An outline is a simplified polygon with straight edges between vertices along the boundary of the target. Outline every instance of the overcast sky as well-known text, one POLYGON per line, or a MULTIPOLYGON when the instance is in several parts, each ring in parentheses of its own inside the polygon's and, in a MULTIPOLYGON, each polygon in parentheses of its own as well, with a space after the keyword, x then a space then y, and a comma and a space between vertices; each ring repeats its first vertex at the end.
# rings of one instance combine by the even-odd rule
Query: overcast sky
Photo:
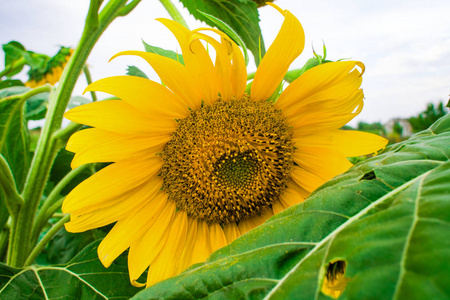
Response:
MULTIPOLYGON (((366 99, 363 111, 351 124, 355 125, 357 121, 374 122, 379 121, 383 122, 396 117, 409 117, 424 110, 428 102, 448 101, 450 90, 450 0, 430 0, 426 2, 417 0, 381 0, 377 1, 363 0, 323 0, 311 1, 277 0, 276 4, 285 9, 289 9, 300 21, 305 29, 306 45, 302 56, 290 67, 299 68, 312 54, 311 46, 320 51, 323 40, 328 48, 328 59, 350 58, 364 62, 366 67, 363 84, 366 99)), ((2 0, 0 4, 0 43, 4 44, 12 40, 20 41, 28 50, 53 55, 58 51, 60 45, 75 47, 82 31, 89 0, 13 0, 8 1, 2 0)), ((122 50, 143 50, 141 39, 152 45, 173 50, 179 49, 174 37, 154 18, 169 17, 158 0, 142 0, 135 10, 125 17, 117 19, 107 30, 96 45, 88 61, 94 79, 124 74, 127 65, 137 65, 150 75, 155 73, 138 58, 122 57, 108 63, 109 57, 122 50)), ((267 46, 271 44, 283 21, 280 14, 270 7, 260 9, 262 33, 267 46)), ((192 30, 201 24, 195 21, 181 5, 177 3, 192 30)), ((86 85, 83 78, 77 85, 74 93, 79 95, 86 85)), ((3 52, 0 56, 0 70, 4 67, 3 52)))

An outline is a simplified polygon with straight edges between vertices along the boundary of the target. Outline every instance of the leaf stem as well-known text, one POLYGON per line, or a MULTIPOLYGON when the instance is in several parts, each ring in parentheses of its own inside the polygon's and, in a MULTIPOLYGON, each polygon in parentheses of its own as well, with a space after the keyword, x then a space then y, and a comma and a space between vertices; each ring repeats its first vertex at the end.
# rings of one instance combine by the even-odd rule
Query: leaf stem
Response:
POLYGON ((24 201, 20 194, 17 191, 13 175, 8 163, 7 162, 4 157, 0 153, 0 191, 4 194, 4 198, 5 204, 9 212, 10 216, 14 219, 16 218, 20 208, 24 205, 24 201))
POLYGON ((63 177, 63 179, 54 187, 52 191, 49 195, 45 200, 40 208, 35 220, 33 227, 32 237, 31 241, 33 245, 37 240, 42 229, 50 218, 53 216, 54 210, 50 209, 54 203, 55 203, 61 198, 60 194, 63 189, 75 178, 80 174, 86 170, 89 170, 90 166, 89 164, 85 164, 71 171, 63 177))
POLYGON ((54 139, 59 139, 61 143, 65 144, 72 134, 74 133, 83 127, 84 125, 72 122, 70 122, 66 127, 59 130, 54 133, 53 136, 54 139))
POLYGON ((179 11, 178 10, 173 3, 169 0, 160 0, 161 5, 162 4, 173 20, 179 23, 185 27, 189 29, 189 28, 186 22, 179 11))
MULTIPOLYGON (((85 75, 86 79, 88 85, 92 83, 92 79, 91 74, 87 65, 86 65, 83 67, 83 71, 85 75)), ((91 97, 92 97, 92 101, 95 102, 97 101, 97 97, 95 91, 90 91, 91 97)))
POLYGON ((53 237, 64 225, 70 219, 70 215, 67 214, 56 223, 44 236, 39 242, 33 249, 30 254, 26 260, 24 265, 28 266, 29 265, 30 265, 35 261, 36 257, 40 254, 47 244, 53 237))
MULTIPOLYGON (((55 92, 51 95, 45 123, 33 158, 22 195, 26 209, 20 210, 17 220, 12 224, 11 241, 8 251, 8 264, 13 267, 23 267, 31 247, 31 238, 32 228, 39 203, 54 160, 59 149, 62 145, 61 140, 54 137, 54 133, 61 128, 62 118, 76 82, 92 49, 103 32, 116 17, 124 15, 130 11, 122 11, 128 0, 110 0, 99 13, 102 0, 91 0, 84 30, 80 40, 64 70, 59 84, 55 92)), ((137 5, 135 0, 131 9, 137 5)))
POLYGON ((20 99, 23 101, 24 101, 30 98, 35 95, 42 93, 48 92, 52 92, 53 91, 53 87, 49 84, 46 84, 30 90, 22 94, 16 95, 7 96, 7 97, 1 99, 1 101, 7 101, 13 99, 20 99))

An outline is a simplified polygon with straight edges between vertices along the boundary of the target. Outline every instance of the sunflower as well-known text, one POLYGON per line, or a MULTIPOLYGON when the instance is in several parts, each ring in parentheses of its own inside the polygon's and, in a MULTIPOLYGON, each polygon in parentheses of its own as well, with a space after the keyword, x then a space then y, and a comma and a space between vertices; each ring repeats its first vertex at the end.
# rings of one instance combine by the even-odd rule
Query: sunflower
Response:
POLYGON ((262 60, 254 77, 250 93, 246 94, 247 73, 242 52, 232 40, 220 31, 202 28, 191 31, 171 20, 159 19, 175 36, 181 47, 184 63, 152 53, 127 51, 115 55, 136 55, 146 60, 160 77, 164 85, 141 77, 125 76, 110 77, 94 82, 85 90, 106 92, 120 99, 96 102, 76 107, 66 113, 67 119, 93 127, 75 133, 68 142, 67 149, 75 153, 71 168, 94 162, 113 162, 76 187, 66 198, 63 205, 63 212, 72 214, 66 227, 69 232, 80 232, 116 223, 98 247, 98 256, 106 268, 128 248, 128 264, 131 284, 143 287, 137 280, 148 267, 147 287, 175 275, 195 263, 202 262, 214 251, 228 244, 277 213, 303 200, 319 186, 352 166, 346 157, 369 154, 384 147, 388 141, 374 134, 338 130, 359 113, 363 105, 363 93, 360 87, 364 65, 359 61, 346 61, 327 63, 310 69, 287 87, 275 103, 268 100, 280 84, 291 63, 304 49, 304 34, 301 24, 291 13, 272 5, 285 17, 278 35, 262 60), (215 49, 215 63, 204 46, 205 41, 215 49), (211 31, 220 37, 220 41, 203 32, 211 31))
POLYGON ((25 86, 32 88, 38 87, 48 83, 52 85, 56 84, 60 79, 62 75, 63 70, 70 58, 74 51, 74 49, 68 48, 62 46, 60 50, 54 57, 50 58, 44 71, 37 69, 30 70, 29 75, 29 80, 25 84, 25 86))

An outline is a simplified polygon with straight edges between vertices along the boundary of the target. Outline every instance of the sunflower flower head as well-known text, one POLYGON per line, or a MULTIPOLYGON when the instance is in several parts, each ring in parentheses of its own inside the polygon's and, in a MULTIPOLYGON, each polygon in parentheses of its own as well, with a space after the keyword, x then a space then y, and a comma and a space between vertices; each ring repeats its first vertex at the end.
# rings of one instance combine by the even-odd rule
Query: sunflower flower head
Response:
POLYGON ((25 86, 32 88, 38 87, 48 83, 52 85, 56 84, 60 79, 64 68, 74 51, 74 49, 69 48, 65 47, 61 47, 59 51, 54 57, 50 58, 46 66, 43 70, 39 69, 34 69, 30 70, 29 75, 29 80, 25 84, 25 86))
POLYGON ((218 30, 201 28, 191 31, 171 20, 159 19, 174 35, 180 44, 184 63, 152 53, 136 51, 126 51, 115 55, 136 55, 147 61, 159 76, 164 85, 142 77, 120 76, 102 79, 91 84, 85 91, 102 91, 122 99, 96 102, 77 107, 66 113, 67 119, 93 127, 75 133, 68 142, 67 149, 76 153, 71 167, 94 162, 113 162, 76 187, 66 198, 63 205, 63 213, 71 213, 71 221, 65 225, 68 231, 79 232, 115 223, 114 227, 100 244, 98 250, 100 260, 107 267, 128 248, 128 263, 131 283, 137 286, 145 285, 136 281, 148 268, 147 286, 176 275, 194 263, 202 262, 214 251, 228 244, 277 213, 303 200, 320 185, 351 167, 347 157, 372 153, 386 146, 386 140, 373 134, 338 130, 360 112, 363 105, 363 94, 360 88, 364 65, 356 61, 328 63, 310 69, 289 85, 275 103, 268 100, 280 84, 290 65, 302 52, 304 45, 304 33, 300 22, 289 12, 272 5, 284 16, 284 22, 275 40, 262 60, 254 77, 250 93, 246 93, 247 73, 242 52, 232 40, 218 30), (215 52, 214 63, 204 44, 214 47, 215 52), (206 34, 207 31, 220 35, 218 39, 206 34))

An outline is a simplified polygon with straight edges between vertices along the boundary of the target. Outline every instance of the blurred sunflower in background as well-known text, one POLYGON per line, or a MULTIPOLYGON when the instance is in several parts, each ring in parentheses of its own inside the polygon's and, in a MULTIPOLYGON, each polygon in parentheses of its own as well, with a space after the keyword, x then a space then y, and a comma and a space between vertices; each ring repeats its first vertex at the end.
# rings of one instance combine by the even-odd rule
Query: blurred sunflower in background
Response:
POLYGON ((32 88, 38 87, 48 83, 52 85, 56 84, 60 79, 64 68, 74 51, 75 50, 70 48, 62 47, 57 54, 49 59, 44 69, 37 68, 30 70, 29 74, 29 81, 25 82, 25 86, 32 88))
POLYGON ((94 162, 114 162, 77 186, 66 198, 63 205, 63 212, 72 214, 65 228, 71 232, 80 232, 117 222, 99 246, 97 254, 106 268, 129 247, 128 260, 130 279, 133 285, 142 286, 137 280, 148 267, 147 286, 178 274, 191 265, 203 261, 214 251, 228 244, 277 213, 303 200, 319 186, 352 166, 346 157, 370 154, 384 147, 388 141, 370 133, 338 130, 360 112, 363 106, 363 93, 360 88, 364 65, 356 61, 330 62, 310 69, 289 85, 274 103, 268 100, 277 89, 291 64, 304 49, 304 33, 300 22, 289 12, 272 5, 286 18, 275 40, 263 58, 254 77, 250 93, 246 93, 247 73, 243 55, 239 48, 229 37, 215 29, 199 29, 191 31, 171 20, 159 19, 176 37, 181 47, 184 63, 152 53, 133 51, 122 52, 116 55, 137 55, 146 60, 158 74, 164 85, 141 77, 125 76, 110 77, 94 82, 85 90, 109 93, 121 99, 96 102, 74 108, 66 113, 67 119, 93 127, 75 133, 68 142, 67 149, 76 153, 71 167, 94 162), (213 46, 215 52, 214 63, 203 43, 213 46), (220 37, 220 41, 203 32, 211 31, 220 37))

